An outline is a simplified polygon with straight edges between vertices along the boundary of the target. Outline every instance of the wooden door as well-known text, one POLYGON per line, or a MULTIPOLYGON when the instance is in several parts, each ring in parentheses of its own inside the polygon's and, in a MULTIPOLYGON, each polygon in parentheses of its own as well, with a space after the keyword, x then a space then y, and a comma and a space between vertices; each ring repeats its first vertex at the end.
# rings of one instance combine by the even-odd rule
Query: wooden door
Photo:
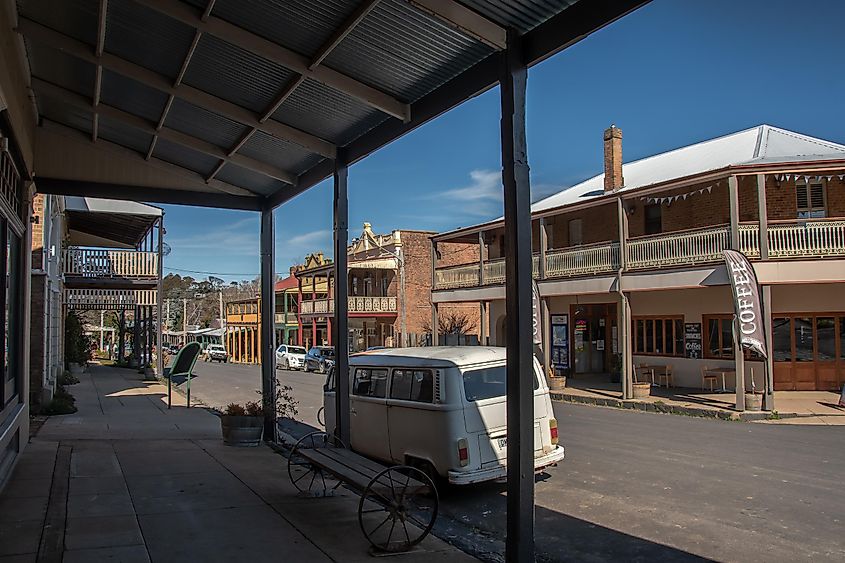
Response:
POLYGON ((793 370, 793 361, 794 354, 792 338, 792 319, 788 317, 776 317, 772 319, 773 363, 774 368, 773 373, 773 380, 774 390, 778 391, 783 390, 794 390, 795 386, 793 370))

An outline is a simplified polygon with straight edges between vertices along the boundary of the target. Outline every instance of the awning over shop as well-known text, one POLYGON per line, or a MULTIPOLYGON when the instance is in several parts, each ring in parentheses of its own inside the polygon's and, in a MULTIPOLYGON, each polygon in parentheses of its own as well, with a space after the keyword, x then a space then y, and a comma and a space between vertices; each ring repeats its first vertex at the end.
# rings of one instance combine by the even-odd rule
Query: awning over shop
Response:
POLYGON ((135 202, 85 197, 71 197, 65 199, 69 234, 69 245, 76 246, 108 247, 115 248, 136 248, 163 213, 160 208, 135 202))

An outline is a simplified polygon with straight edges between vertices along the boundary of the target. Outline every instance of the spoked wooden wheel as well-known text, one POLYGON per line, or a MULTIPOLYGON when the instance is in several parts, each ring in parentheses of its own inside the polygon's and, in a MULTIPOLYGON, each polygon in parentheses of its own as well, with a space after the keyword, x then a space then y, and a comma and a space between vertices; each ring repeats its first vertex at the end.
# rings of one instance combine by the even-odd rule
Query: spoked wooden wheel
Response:
POLYGON ((437 517, 439 501, 436 488, 432 480, 424 473, 416 468, 408 466, 393 466, 377 474, 366 487, 360 499, 358 512, 359 522, 362 532, 374 548, 387 552, 396 552, 407 551, 422 541, 431 530, 437 517))
POLYGON ((311 464, 302 454, 302 450, 320 448, 344 447, 342 443, 334 437, 324 432, 318 431, 309 434, 299 439, 294 446, 288 459, 288 473, 292 483, 300 492, 313 496, 326 496, 339 487, 341 482, 331 474, 320 468, 311 464))

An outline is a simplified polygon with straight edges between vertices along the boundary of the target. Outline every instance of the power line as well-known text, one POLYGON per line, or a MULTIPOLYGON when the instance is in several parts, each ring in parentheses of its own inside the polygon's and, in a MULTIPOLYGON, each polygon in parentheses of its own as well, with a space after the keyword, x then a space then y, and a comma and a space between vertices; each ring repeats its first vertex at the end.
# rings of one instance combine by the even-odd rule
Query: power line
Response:
POLYGON ((219 272, 201 271, 179 268, 170 267, 164 266, 163 269, 171 271, 180 272, 199 274, 222 276, 246 276, 257 277, 259 274, 249 273, 225 273, 219 272))

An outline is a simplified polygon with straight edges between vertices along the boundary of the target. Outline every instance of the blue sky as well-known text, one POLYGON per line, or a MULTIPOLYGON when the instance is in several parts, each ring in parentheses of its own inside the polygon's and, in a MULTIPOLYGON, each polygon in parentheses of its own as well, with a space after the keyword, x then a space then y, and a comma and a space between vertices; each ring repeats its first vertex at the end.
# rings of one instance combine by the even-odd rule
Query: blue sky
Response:
MULTIPOLYGON (((845 2, 830 0, 796 2, 780 0, 658 0, 530 70, 528 85, 528 144, 533 200, 602 172, 602 131, 613 122, 624 131, 623 151, 625 162, 764 123, 845 144, 845 74, 843 70, 845 2)), ((379 233, 400 229, 446 230, 495 218, 502 214, 498 125, 499 119, 498 88, 468 102, 353 166, 349 175, 349 236, 357 236, 365 220, 379 233)), ((213 272, 228 280, 256 277, 259 271, 258 250, 259 217, 254 213, 166 206, 166 240, 173 250, 164 262, 166 272, 205 277, 175 269, 213 272)), ((315 250, 331 254, 332 190, 328 180, 276 210, 276 272, 286 272, 289 266, 315 250)))

